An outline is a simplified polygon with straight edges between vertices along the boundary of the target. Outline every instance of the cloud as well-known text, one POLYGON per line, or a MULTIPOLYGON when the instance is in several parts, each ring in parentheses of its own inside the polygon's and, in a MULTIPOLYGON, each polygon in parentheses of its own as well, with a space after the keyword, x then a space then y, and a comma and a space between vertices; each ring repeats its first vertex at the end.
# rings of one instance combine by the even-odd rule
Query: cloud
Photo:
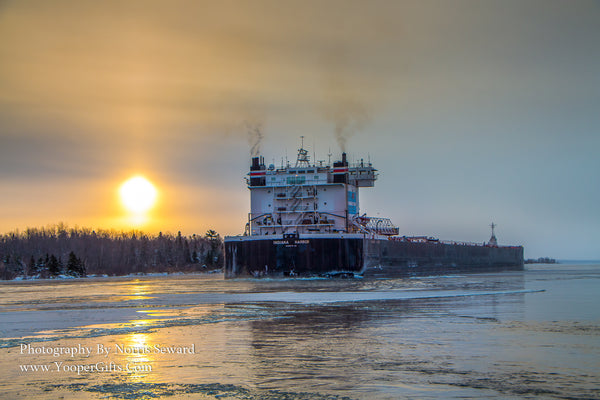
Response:
MULTIPOLYGON (((502 186, 501 200, 515 199, 528 188, 512 182, 537 182, 535 199, 547 199, 547 213, 564 213, 554 191, 542 186, 557 169, 532 168, 561 160, 560 179, 575 183, 556 186, 576 196, 597 199, 599 190, 588 183, 597 180, 598 116, 600 55, 596 49, 600 38, 600 8, 596 2, 528 1, 368 1, 237 1, 215 2, 183 1, 30 1, 1 2, 0 17, 0 179, 3 188, 20 188, 47 179, 49 187, 65 188, 65 182, 100 179, 106 182, 124 171, 146 169, 179 186, 199 184, 213 188, 239 188, 240 197, 246 192, 238 177, 247 168, 248 128, 261 127, 249 145, 255 151, 269 149, 273 141, 285 148, 300 135, 312 136, 319 147, 336 136, 345 150, 366 149, 378 163, 382 173, 374 202, 388 198, 392 208, 400 196, 408 202, 419 203, 419 187, 446 188, 445 198, 464 200, 464 208, 477 206, 476 196, 464 195, 502 186), (397 181, 417 185, 399 193, 397 181)), ((598 215, 586 201, 580 215, 598 215)), ((434 198, 441 214, 449 215, 453 211, 434 198)), ((507 216, 514 203, 498 201, 507 216)), ((8 200, 0 200, 3 210, 15 209, 8 200)), ((407 209, 394 208, 400 221, 407 209)), ((577 232, 565 232, 565 236, 578 237, 577 232)))

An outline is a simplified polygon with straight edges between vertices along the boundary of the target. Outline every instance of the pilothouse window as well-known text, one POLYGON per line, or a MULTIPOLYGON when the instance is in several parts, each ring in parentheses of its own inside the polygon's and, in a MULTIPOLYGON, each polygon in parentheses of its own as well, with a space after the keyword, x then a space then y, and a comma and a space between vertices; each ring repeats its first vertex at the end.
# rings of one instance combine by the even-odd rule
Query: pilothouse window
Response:
POLYGON ((287 184, 294 185, 304 184, 306 180, 306 177, 304 176, 295 176, 291 177, 287 177, 287 184))

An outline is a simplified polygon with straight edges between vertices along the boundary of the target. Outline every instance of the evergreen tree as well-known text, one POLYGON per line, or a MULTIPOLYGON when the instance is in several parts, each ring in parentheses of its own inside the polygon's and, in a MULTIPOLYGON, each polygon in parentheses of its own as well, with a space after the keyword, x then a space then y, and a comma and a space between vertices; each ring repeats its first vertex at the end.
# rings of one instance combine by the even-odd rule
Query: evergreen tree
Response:
POLYGON ((29 275, 33 275, 37 273, 37 268, 35 260, 32 254, 28 267, 28 273, 29 275))
POLYGON ((52 276, 57 276, 60 274, 61 270, 60 265, 58 260, 54 254, 50 255, 49 260, 47 264, 49 274, 52 276))
POLYGON ((205 256, 205 264, 208 266, 219 266, 221 255, 221 239, 219 234, 215 231, 211 229, 207 231, 205 237, 209 242, 210 247, 205 256))
POLYGON ((190 264, 194 262, 194 261, 191 255, 190 250, 189 244, 187 240, 187 239, 182 243, 184 243, 183 250, 184 259, 186 264, 190 264))
POLYGON ((68 275, 79 277, 85 276, 85 268, 82 261, 75 255, 72 250, 69 255, 69 259, 67 265, 66 271, 68 275))
POLYGON ((65 272, 75 276, 85 275, 89 270, 91 274, 103 274, 116 275, 137 272, 188 270, 191 264, 204 263, 211 268, 220 267, 223 261, 223 240, 215 230, 208 230, 205 235, 192 235, 187 237, 179 233, 160 233, 156 236, 147 236, 140 232, 92 231, 91 229, 69 228, 62 224, 40 228, 30 228, 24 233, 16 232, 0 235, 0 267, 4 267, 0 275, 0 279, 12 279, 20 274, 35 275, 39 274, 44 277, 53 277, 65 272), (63 266, 60 256, 65 257, 63 266))
POLYGON ((211 229, 207 231, 205 235, 206 239, 210 240, 214 240, 218 238, 219 236, 219 234, 215 231, 211 229))
POLYGON ((40 273, 42 277, 46 278, 47 276, 47 262, 43 257, 39 257, 38 261, 37 262, 36 268, 38 272, 39 273, 40 273))

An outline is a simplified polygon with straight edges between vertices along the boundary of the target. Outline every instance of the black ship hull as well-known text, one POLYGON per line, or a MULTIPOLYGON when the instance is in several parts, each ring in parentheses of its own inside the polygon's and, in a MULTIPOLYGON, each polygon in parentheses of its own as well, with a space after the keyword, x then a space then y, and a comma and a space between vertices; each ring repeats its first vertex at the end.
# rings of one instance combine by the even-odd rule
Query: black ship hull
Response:
POLYGON ((523 270, 523 246, 502 247, 468 244, 433 242, 416 243, 384 238, 377 238, 356 234, 332 234, 330 235, 294 235, 266 237, 238 236, 225 238, 225 278, 272 276, 276 277, 291 276, 360 276, 389 277, 415 275, 432 275, 477 272, 493 272, 503 270, 523 270))

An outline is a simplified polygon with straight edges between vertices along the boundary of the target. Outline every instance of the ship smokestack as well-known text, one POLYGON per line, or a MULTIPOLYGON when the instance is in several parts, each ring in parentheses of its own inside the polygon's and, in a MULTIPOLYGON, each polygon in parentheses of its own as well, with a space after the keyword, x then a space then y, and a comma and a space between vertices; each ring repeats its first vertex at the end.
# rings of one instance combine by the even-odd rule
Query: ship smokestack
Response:
POLYGON ((250 172, 250 186, 265 186, 266 181, 265 170, 264 157, 256 157, 252 157, 251 161, 250 172))
POLYGON ((348 167, 347 156, 344 151, 342 154, 342 160, 334 162, 333 167, 333 183, 348 183, 348 167))

